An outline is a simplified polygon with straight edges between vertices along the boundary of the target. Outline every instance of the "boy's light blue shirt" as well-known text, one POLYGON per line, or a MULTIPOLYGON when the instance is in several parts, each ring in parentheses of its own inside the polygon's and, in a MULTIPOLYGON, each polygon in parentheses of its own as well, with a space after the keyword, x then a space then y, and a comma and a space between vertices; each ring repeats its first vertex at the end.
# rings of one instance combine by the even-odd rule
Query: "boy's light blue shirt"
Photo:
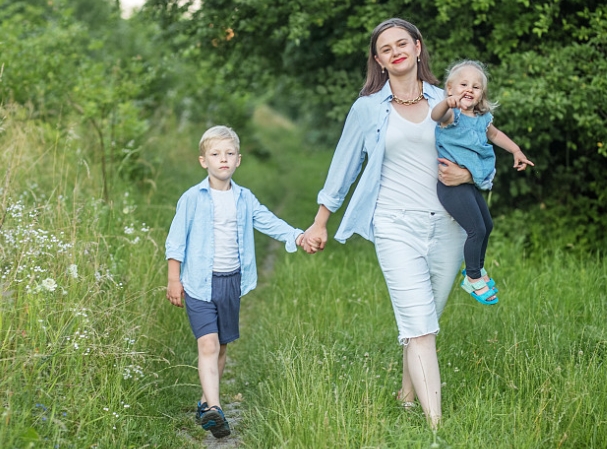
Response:
MULTIPOLYGON (((348 192, 361 170, 365 157, 369 158, 367 164, 349 203, 335 237, 342 244, 355 233, 370 241, 374 240, 372 223, 380 186, 382 167, 385 151, 385 140, 390 110, 390 103, 393 97, 389 82, 378 92, 368 96, 359 97, 353 105, 346 119, 342 133, 334 154, 324 186, 318 195, 317 202, 334 213, 341 206, 348 192)), ((423 93, 432 108, 445 97, 442 89, 423 81, 423 93)))
MULTIPOLYGON (((213 207, 208 177, 199 184, 190 188, 182 195, 177 204, 177 209, 166 240, 166 259, 174 259, 181 262, 180 280, 188 296, 205 301, 211 301, 211 292, 214 250, 213 207)), ((232 181, 231 186, 234 196, 237 210, 238 248, 241 267, 241 295, 243 296, 257 286, 257 276, 254 241, 254 228, 275 239, 286 243, 285 247, 289 253, 297 250, 296 239, 303 231, 293 227, 277 217, 257 200, 252 192, 232 181)))

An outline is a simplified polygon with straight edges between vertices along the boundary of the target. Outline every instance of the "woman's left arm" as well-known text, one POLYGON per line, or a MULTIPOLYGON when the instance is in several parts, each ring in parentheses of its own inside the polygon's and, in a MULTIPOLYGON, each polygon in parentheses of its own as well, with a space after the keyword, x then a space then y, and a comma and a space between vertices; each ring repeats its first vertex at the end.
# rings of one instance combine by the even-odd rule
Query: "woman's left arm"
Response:
POLYGON ((447 186, 456 186, 462 184, 473 183, 472 176, 468 170, 445 158, 438 158, 439 163, 438 170, 438 176, 440 181, 447 186))

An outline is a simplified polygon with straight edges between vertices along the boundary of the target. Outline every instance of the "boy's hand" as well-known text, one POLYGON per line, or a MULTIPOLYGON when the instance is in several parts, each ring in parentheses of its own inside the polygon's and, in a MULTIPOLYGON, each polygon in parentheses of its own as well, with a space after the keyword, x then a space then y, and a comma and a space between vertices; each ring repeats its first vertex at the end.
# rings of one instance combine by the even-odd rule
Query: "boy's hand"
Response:
POLYGON ((184 298, 185 293, 182 285, 179 280, 173 281, 170 280, 167 287, 167 292, 166 296, 169 301, 175 306, 179 307, 183 307, 182 299, 184 298))
POLYGON ((314 224, 305 231, 302 243, 302 246, 308 254, 313 254, 324 249, 327 239, 327 232, 326 227, 314 224))
POLYGON ((513 167, 517 169, 517 171, 522 171, 526 169, 527 165, 535 166, 534 165, 534 163, 527 159, 523 152, 519 150, 513 154, 514 159, 514 163, 513 167))
POLYGON ((296 238, 296 242, 295 240, 297 246, 303 247, 303 244, 302 244, 304 236, 304 233, 302 233, 296 238))

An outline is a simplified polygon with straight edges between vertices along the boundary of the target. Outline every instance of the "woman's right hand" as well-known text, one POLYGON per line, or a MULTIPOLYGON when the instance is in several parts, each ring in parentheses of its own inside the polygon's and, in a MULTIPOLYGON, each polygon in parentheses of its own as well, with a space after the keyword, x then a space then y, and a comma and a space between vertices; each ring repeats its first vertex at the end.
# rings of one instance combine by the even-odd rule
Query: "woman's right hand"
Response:
POLYGON ((302 248, 309 254, 313 254, 324 249, 325 246, 328 239, 327 227, 327 223, 331 213, 324 205, 320 205, 313 224, 305 231, 302 241, 302 248))
POLYGON ((326 226, 319 225, 315 222, 305 231, 302 242, 302 246, 305 251, 309 254, 314 254, 318 251, 322 251, 326 244, 328 237, 326 226))

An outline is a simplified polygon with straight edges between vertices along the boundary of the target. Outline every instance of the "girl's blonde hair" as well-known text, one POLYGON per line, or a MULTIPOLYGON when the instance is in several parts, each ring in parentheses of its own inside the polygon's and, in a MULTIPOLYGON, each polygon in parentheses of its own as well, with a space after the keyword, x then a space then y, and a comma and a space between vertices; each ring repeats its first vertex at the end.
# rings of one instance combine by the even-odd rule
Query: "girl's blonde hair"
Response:
POLYGON ((237 152, 239 152, 240 142, 239 138, 235 131, 231 128, 226 126, 221 125, 217 125, 210 128, 203 134, 199 143, 199 148, 200 156, 204 156, 206 151, 208 149, 211 142, 219 140, 227 140, 231 141, 235 148, 237 152))
POLYGON ((475 113, 482 115, 488 112, 492 112, 499 105, 498 102, 491 102, 488 98, 488 79, 486 67, 483 63, 473 60, 463 60, 455 63, 447 69, 447 76, 445 82, 445 95, 448 95, 448 87, 456 76, 458 71, 465 67, 472 67, 476 69, 481 73, 482 85, 482 94, 480 100, 474 109, 475 113))

